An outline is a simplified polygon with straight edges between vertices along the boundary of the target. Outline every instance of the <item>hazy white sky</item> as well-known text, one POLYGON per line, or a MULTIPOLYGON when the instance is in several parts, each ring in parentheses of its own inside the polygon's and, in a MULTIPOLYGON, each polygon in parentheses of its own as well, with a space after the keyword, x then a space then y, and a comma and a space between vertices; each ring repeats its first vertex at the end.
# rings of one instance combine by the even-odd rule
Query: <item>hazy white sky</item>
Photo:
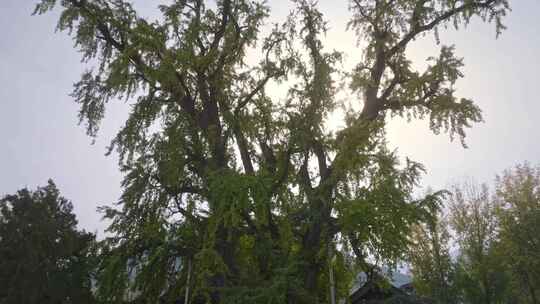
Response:
MULTIPOLYGON (((70 38, 64 33, 53 33, 57 15, 30 16, 35 0, 0 0, 0 27, 2 31, 0 42, 0 176, 0 195, 11 193, 25 186, 32 188, 45 184, 48 178, 53 178, 64 196, 72 201, 81 226, 92 231, 101 231, 106 225, 101 222, 95 207, 117 201, 119 196, 121 178, 115 156, 104 156, 107 144, 123 122, 125 115, 122 103, 112 103, 95 144, 85 135, 84 128, 77 126, 77 106, 68 95, 84 68, 70 38)), ((480 181, 491 182, 495 174, 519 162, 528 161, 534 164, 540 163, 540 149, 538 115, 540 111, 537 89, 540 78, 540 37, 539 0, 515 0, 511 2, 513 11, 506 20, 508 30, 496 41, 493 26, 474 21, 466 30, 442 32, 442 44, 456 44, 458 56, 465 57, 465 78, 457 82, 458 91, 461 96, 474 99, 483 109, 485 123, 476 125, 468 133, 467 142, 470 149, 463 149, 458 141, 450 142, 447 135, 432 135, 426 121, 411 122, 393 121, 388 129, 391 145, 399 149, 400 154, 424 163, 428 171, 421 184, 437 189, 465 176, 471 176, 480 181)), ((348 19, 347 1, 334 1, 320 0, 322 10, 326 15, 331 29, 328 35, 329 47, 347 52, 351 64, 361 57, 359 51, 355 48, 352 33, 345 31, 345 24, 348 19)), ((409 50, 411 58, 420 67, 429 55, 436 55, 439 47, 434 45, 433 37, 429 36, 414 43, 409 50)), ((152 15, 157 0, 138 0, 136 6, 147 15, 152 15)), ((274 10, 280 17, 287 13, 288 0, 270 0, 274 10)))

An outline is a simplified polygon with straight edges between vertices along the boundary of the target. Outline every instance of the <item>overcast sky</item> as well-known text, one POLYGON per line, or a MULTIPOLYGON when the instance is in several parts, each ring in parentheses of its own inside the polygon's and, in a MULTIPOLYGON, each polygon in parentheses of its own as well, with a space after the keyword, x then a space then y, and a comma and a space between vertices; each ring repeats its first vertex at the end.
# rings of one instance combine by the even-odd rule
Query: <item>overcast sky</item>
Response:
MULTIPOLYGON (((0 195, 11 193, 23 187, 34 188, 52 178, 58 185, 63 195, 72 201, 81 226, 91 231, 101 231, 105 227, 95 207, 116 202, 120 194, 120 175, 115 156, 104 156, 107 144, 123 122, 125 105, 112 102, 95 144, 85 134, 84 128, 77 125, 77 106, 68 95, 85 67, 79 61, 80 57, 66 33, 54 33, 57 14, 30 17, 35 0, 0 0, 0 27, 2 34, 0 47, 0 195)), ((495 174, 517 163, 528 161, 534 164, 540 163, 540 143, 538 134, 540 63, 540 17, 540 0, 513 0, 513 12, 506 19, 508 30, 496 41, 493 26, 474 21, 466 30, 442 32, 442 44, 455 44, 458 55, 465 58, 465 78, 457 82, 458 91, 461 96, 474 99, 482 108, 486 122, 474 126, 467 138, 468 149, 463 149, 457 140, 451 143, 447 135, 432 135, 425 121, 413 122, 393 121, 388 130, 392 147, 397 147, 400 153, 424 164, 428 168, 421 185, 438 189, 464 177, 475 177, 478 181, 491 183, 495 174)), ((334 1, 320 0, 321 8, 329 20, 330 30, 327 41, 332 48, 348 52, 348 62, 355 62, 360 56, 359 50, 355 48, 352 33, 345 31, 345 23, 349 16, 346 1, 334 1)), ((433 37, 429 36, 414 43, 409 50, 410 57, 420 68, 428 56, 437 54, 438 47, 434 45, 433 37)), ((138 0, 135 6, 148 16, 153 16, 157 0, 138 0)), ((275 12, 280 16, 286 14, 286 0, 270 0, 275 12)))

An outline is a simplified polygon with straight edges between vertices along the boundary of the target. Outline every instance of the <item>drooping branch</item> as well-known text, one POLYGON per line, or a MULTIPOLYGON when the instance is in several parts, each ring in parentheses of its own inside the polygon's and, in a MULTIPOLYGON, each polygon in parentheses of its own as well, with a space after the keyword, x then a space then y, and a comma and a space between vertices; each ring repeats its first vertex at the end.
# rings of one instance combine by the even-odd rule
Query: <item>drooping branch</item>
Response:
POLYGON ((403 51, 409 42, 417 37, 424 32, 432 30, 439 25, 450 20, 460 14, 468 10, 483 9, 491 9, 496 4, 502 2, 499 0, 493 0, 479 1, 463 1, 463 4, 441 13, 432 20, 424 24, 421 24, 420 15, 421 5, 428 1, 420 1, 413 12, 411 20, 411 27, 409 32, 407 33, 388 51, 387 56, 390 57, 394 55, 399 51, 403 51))

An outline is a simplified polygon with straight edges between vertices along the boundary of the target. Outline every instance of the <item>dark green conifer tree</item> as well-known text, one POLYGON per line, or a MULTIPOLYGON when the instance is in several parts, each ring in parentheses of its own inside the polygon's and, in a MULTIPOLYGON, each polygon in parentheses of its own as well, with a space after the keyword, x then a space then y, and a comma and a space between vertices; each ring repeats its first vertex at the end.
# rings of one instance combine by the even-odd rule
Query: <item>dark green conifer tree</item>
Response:
POLYGON ((59 304, 95 303, 91 290, 93 268, 92 247, 94 243, 94 235, 77 229, 77 222, 72 210, 72 204, 61 196, 54 183, 50 180, 47 186, 39 188, 35 191, 30 191, 25 188, 12 195, 8 195, 0 199, 0 304, 59 304))

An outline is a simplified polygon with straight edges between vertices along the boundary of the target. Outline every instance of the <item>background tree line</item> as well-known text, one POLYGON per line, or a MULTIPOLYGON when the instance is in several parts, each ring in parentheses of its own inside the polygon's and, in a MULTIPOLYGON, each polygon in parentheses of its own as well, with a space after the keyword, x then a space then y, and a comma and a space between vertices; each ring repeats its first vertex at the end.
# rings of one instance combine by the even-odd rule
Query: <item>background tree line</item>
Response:
POLYGON ((448 194, 445 209, 437 213, 436 217, 426 224, 416 226, 413 231, 410 258, 415 286, 419 294, 435 299, 439 303, 539 303, 540 283, 540 167, 534 167, 526 163, 508 170, 496 178, 494 190, 490 191, 486 184, 476 184, 470 181, 454 186, 448 194))
MULTIPOLYGON (((496 177, 494 191, 490 192, 486 184, 477 184, 469 180, 454 186, 448 191, 445 202, 429 221, 421 225, 415 225, 411 231, 408 256, 402 261, 410 264, 415 292, 426 299, 439 303, 538 303, 540 287, 540 168, 526 163, 508 170, 496 177)), ((6 195, 0 201, 0 303, 100 303, 95 288, 100 263, 111 254, 106 242, 96 242, 94 235, 77 229, 71 202, 62 197, 53 182, 49 181, 47 185, 34 191, 23 189, 12 195, 6 195)), ((360 270, 344 265, 334 265, 346 269, 352 278, 360 270)), ((137 299, 136 295, 125 294, 122 301, 137 299)), ((128 265, 120 265, 121 271, 128 269, 128 265)))

